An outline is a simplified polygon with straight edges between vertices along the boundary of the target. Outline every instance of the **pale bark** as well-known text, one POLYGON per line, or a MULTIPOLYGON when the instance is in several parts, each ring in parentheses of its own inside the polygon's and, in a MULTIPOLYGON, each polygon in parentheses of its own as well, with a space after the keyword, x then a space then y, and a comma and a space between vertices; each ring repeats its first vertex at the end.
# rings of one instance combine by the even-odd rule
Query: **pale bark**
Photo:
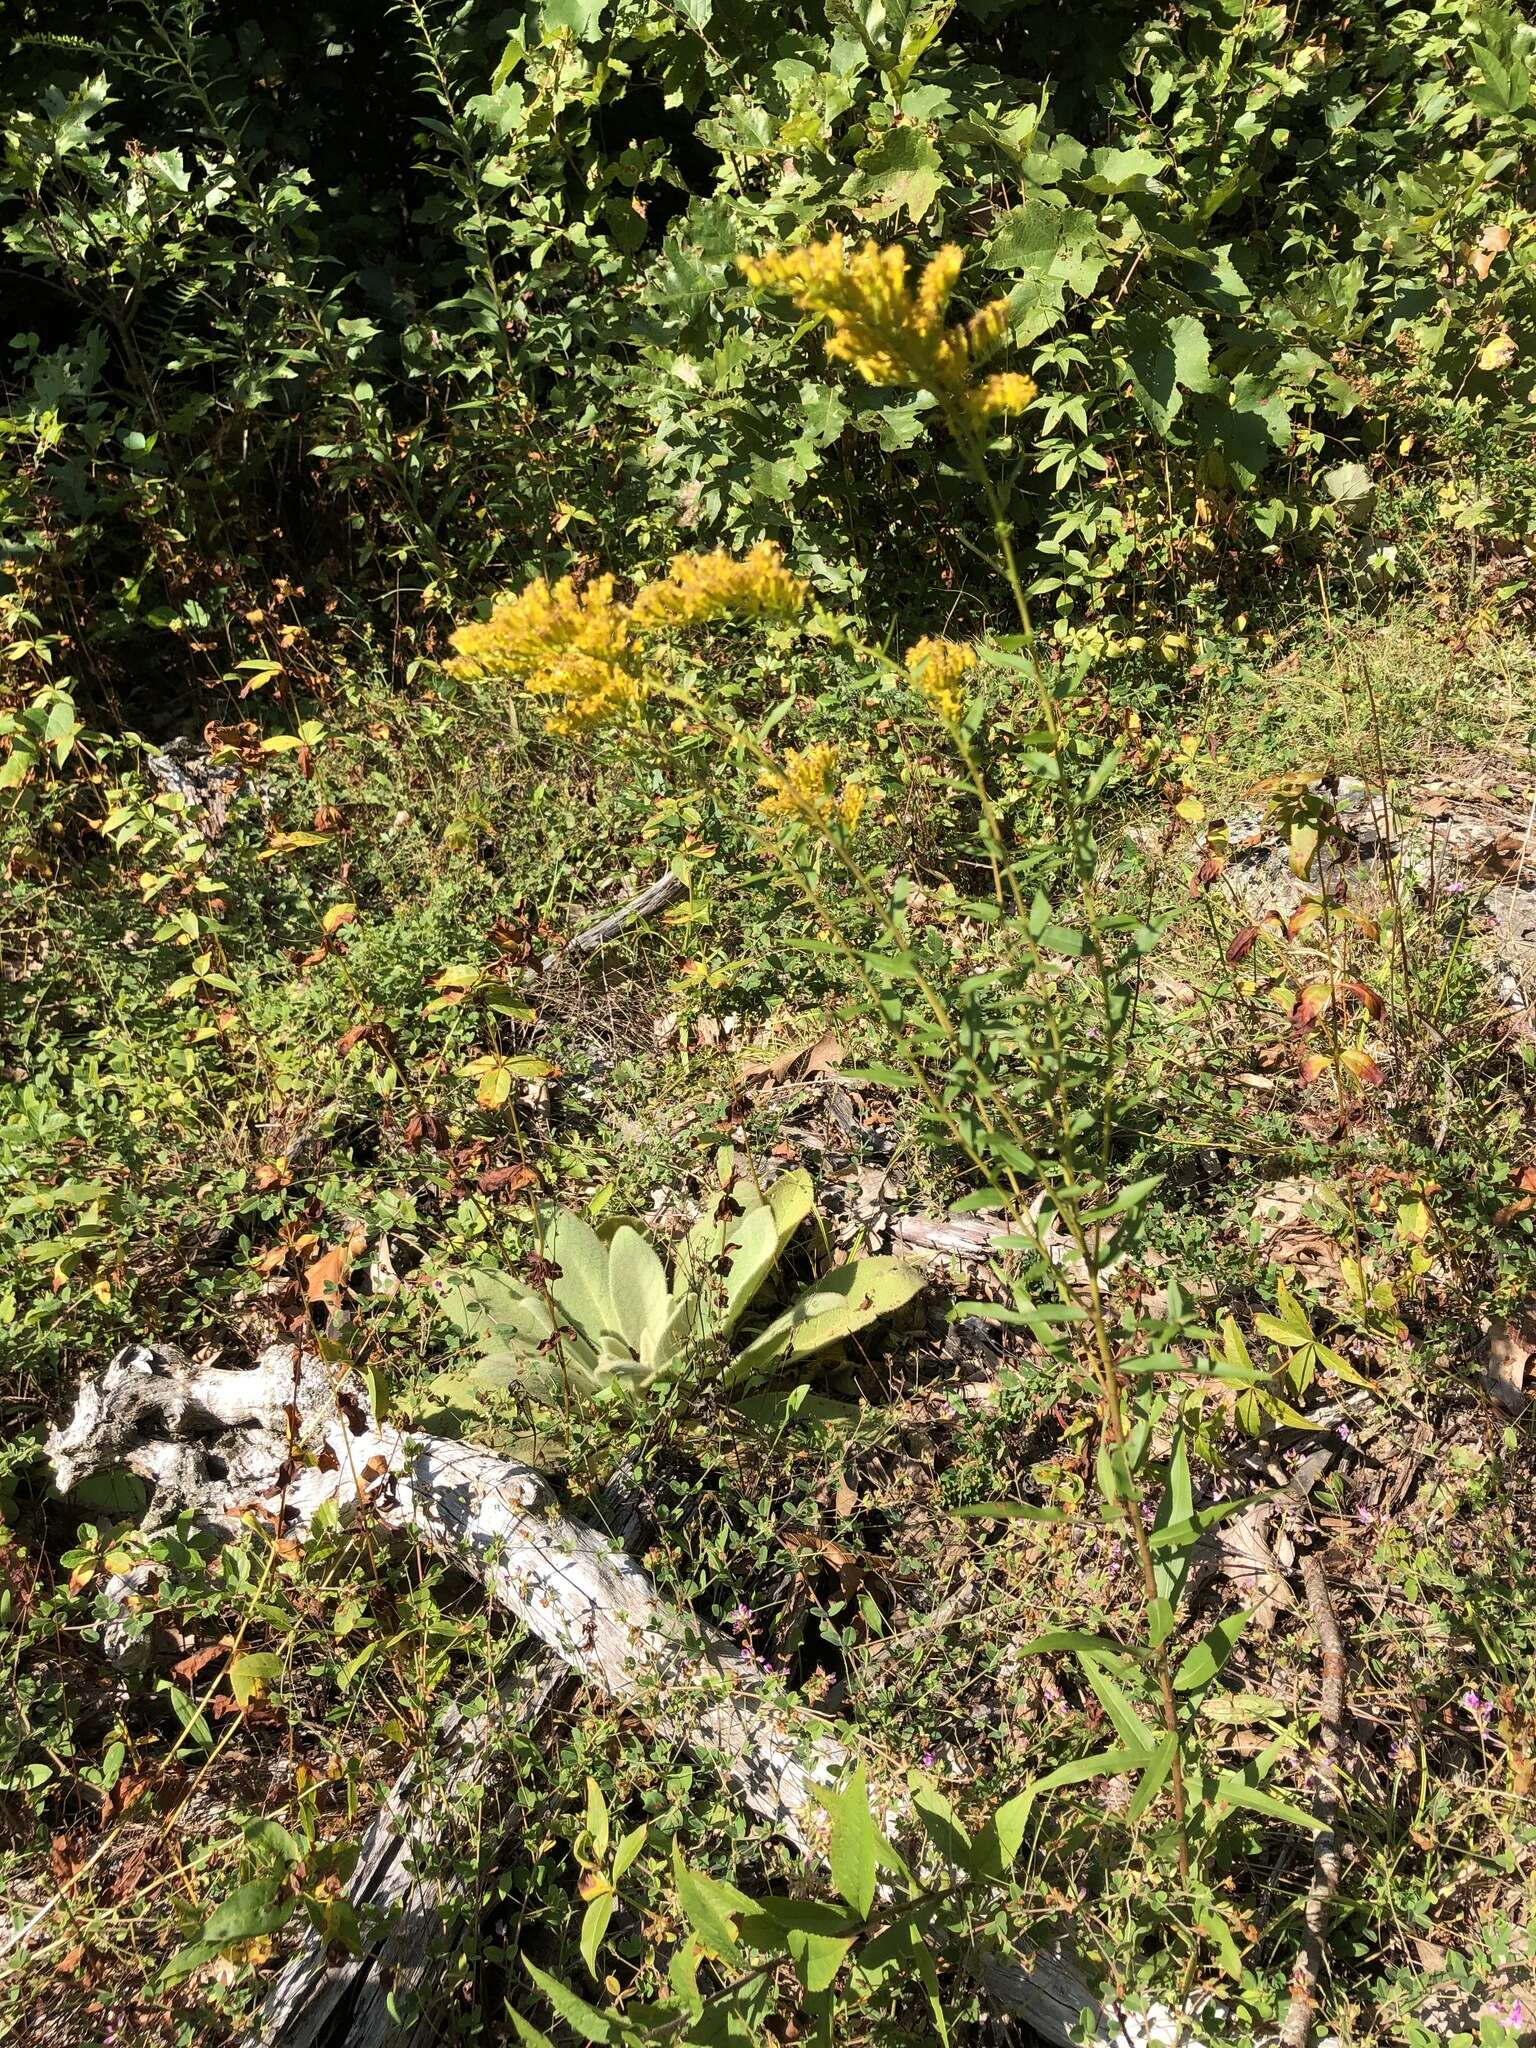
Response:
MULTIPOLYGON (((230 1530, 252 1505, 280 1522, 285 1537, 302 1542, 322 1504, 333 1502, 343 1518, 412 1534, 482 1583, 492 1601, 514 1615, 582 1681, 612 1700, 635 1707, 658 1732, 715 1763, 749 1809, 809 1862, 824 1861, 828 1821, 816 1793, 844 1774, 850 1753, 821 1720, 764 1679, 730 1639, 660 1597, 646 1572, 610 1540, 565 1515, 544 1475, 517 1461, 472 1445, 376 1424, 355 1385, 340 1390, 286 1347, 272 1347, 251 1373, 194 1372, 179 1355, 133 1346, 118 1354, 100 1380, 83 1385, 75 1415, 48 1443, 61 1487, 101 1468, 126 1467, 154 1484, 156 1521, 183 1506, 230 1530)), ((1083 2008, 1099 2008, 1069 1956, 1043 1953, 1024 1959, 974 1958, 986 1991, 1052 2042, 1066 2044, 1083 2008)), ((1122 2048, 1173 2038, 1172 2022, 1158 2014, 1149 2022, 1104 2009, 1098 2038, 1122 2048)), ((900 1831, 905 1801, 894 1787, 874 1787, 872 1795, 888 1824, 900 1831)))

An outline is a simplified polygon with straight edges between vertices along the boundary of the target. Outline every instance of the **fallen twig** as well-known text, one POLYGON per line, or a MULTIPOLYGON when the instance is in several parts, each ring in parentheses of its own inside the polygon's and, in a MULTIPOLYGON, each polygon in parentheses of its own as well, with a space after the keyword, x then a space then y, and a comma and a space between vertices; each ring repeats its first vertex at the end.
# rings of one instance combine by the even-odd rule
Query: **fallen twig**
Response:
POLYGON ((1340 1866, 1337 1829, 1339 1801, 1339 1759, 1343 1742, 1347 1671, 1342 1639, 1328 1587, 1321 1553, 1313 1553, 1302 1561, 1302 1578, 1321 1655, 1322 1673, 1319 1712, 1319 1753, 1315 1762, 1316 1788, 1312 1812, 1321 1825, 1314 1838, 1312 1879, 1305 1908, 1304 1932, 1292 1978, 1291 1998, 1279 2037, 1279 2048, 1307 2048, 1316 2011, 1317 1993, 1325 1958, 1329 1905, 1339 1886, 1340 1866))
POLYGON ((666 909, 686 893, 686 884, 670 870, 612 911, 571 938, 566 947, 567 954, 593 953, 632 923, 666 909))

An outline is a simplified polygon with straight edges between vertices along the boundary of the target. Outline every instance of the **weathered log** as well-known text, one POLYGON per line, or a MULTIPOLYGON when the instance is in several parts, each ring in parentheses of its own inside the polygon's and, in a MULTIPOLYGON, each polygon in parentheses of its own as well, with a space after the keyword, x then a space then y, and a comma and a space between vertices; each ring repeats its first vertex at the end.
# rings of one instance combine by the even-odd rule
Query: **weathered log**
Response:
MULTIPOLYGON (((847 1750, 809 1710, 769 1686, 732 1641, 660 1598, 644 1570, 605 1537, 564 1515, 542 1473, 482 1448, 377 1424, 359 1386, 337 1385, 286 1347, 271 1347, 251 1373, 193 1372, 179 1355, 131 1345, 115 1357, 100 1380, 83 1385, 74 1418, 48 1442, 61 1488, 96 1470, 125 1466, 154 1485, 157 1520, 174 1504, 233 1529, 252 1506, 280 1522, 286 1537, 302 1541, 321 1505, 333 1502, 343 1518, 412 1533, 476 1579, 587 1685, 642 1712, 663 1733, 715 1761, 752 1811, 808 1860, 824 1861, 829 1824, 817 1791, 838 1781, 850 1760, 847 1750), (194 1443, 153 1430, 197 1432, 194 1443), (257 1472, 265 1436, 266 1472, 257 1472)), ((1125 2048, 1173 2038, 1171 2021, 1101 2010, 1070 1956, 1043 1954, 1022 1960, 977 1956, 976 1970, 987 1991, 1051 2041, 1065 2044, 1085 2007, 1098 2014, 1098 2039, 1125 2048)), ((899 1823, 904 1801, 888 1786, 874 1795, 886 1818, 899 1823)))

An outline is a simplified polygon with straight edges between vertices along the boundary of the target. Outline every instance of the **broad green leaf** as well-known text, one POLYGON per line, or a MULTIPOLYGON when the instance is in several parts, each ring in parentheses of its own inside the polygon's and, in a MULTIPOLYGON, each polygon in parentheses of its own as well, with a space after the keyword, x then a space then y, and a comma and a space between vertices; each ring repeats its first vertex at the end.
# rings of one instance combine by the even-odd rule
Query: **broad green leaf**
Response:
POLYGON ((887 130, 880 140, 857 158, 858 173, 850 191, 864 218, 875 221, 904 210, 914 224, 922 220, 943 188, 943 168, 938 149, 922 128, 912 125, 887 130))
POLYGON ((536 2027, 507 2002, 504 2008, 511 2020, 521 2048, 554 2048, 554 2044, 546 2034, 536 2027))
POLYGON ((1088 1681, 1124 1745, 1148 1755, 1154 1750, 1160 1738, 1157 1732, 1144 1721, 1129 1698, 1094 1655, 1080 1653, 1079 1660, 1088 1681))
POLYGON ((591 1849, 593 1859, 600 1865, 606 1858, 610 1837, 608 1807, 601 1788, 590 1774, 586 1777, 586 1823, 585 1830, 591 1849))
POLYGON ((806 1989, 813 1993, 825 1990, 833 1983, 845 1957, 854 1945, 855 1936, 835 1936, 795 1929, 787 1935, 788 1946, 806 1989))
POLYGON ((1171 1733, 1164 1736, 1154 1756, 1142 1774, 1126 1814, 1127 1824, 1133 1826, 1147 1810, 1169 1776, 1177 1746, 1177 1736, 1171 1733))
POLYGON ((913 1794, 912 1804, 930 1840, 949 1864, 964 1870, 973 1869, 975 1860, 973 1844, 948 1800, 928 1786, 919 1785, 913 1794))
MULTIPOLYGON (((718 1326, 724 1332, 730 1332, 760 1290, 779 1258, 780 1244, 776 1220, 771 1209, 766 1204, 749 1211, 733 1223, 726 1239, 727 1266, 723 1277, 725 1299, 718 1326)), ((708 1303, 711 1290, 706 1282, 702 1298, 708 1303)))
POLYGON ((1065 1651, 1092 1657, 1100 1661, 1129 1662, 1134 1654, 1125 1650, 1110 1639, 1079 1630, 1054 1629, 1028 1639, 1020 1647, 1017 1654, 1023 1656, 1065 1651))
POLYGON ((605 0, 544 0, 541 11, 542 39, 548 41, 562 31, 568 32, 579 42, 591 42, 599 33, 605 0))
POLYGON ((609 1292, 618 1328, 642 1363, 651 1363, 672 1303, 663 1262, 646 1238, 632 1226, 622 1225, 614 1233, 609 1243, 609 1292))
POLYGON ((782 1945, 783 1939, 789 1932, 800 1931, 836 1936, 856 1930, 857 1922, 848 1909, 825 1900, 769 1896, 751 1905, 739 1914, 737 1923, 743 1940, 759 1951, 766 1951, 782 1945))
POLYGON ((984 1868, 998 1872, 1008 1872, 1016 1859, 1035 1797, 1035 1786, 1030 1786, 997 1808, 975 1838, 974 1849, 977 1862, 984 1868))
POLYGON ((1185 392, 1208 392, 1212 383, 1208 340, 1201 322, 1193 314, 1182 314, 1166 320, 1151 312, 1139 312, 1128 317, 1122 332, 1127 368, 1136 396, 1145 414, 1158 433, 1165 436, 1182 407, 1185 392))
POLYGON ((1214 1787, 1217 1800, 1245 1808, 1314 1833, 1324 1825, 1315 1816, 1291 1803, 1266 1792, 1238 1772, 1229 1770, 1221 1774, 1214 1787))
POLYGON ((235 1658, 229 1668, 230 1685, 237 1704, 243 1708, 254 1698, 265 1696, 270 1686, 282 1679, 284 1668, 282 1659, 272 1652, 250 1652, 235 1658))
POLYGON ((612 1863, 612 1877, 615 1882, 628 1870, 644 1846, 648 1836, 648 1824, 643 1823, 634 1829, 626 1833, 617 1846, 612 1863))
POLYGON ((1090 161, 1090 171, 1082 180, 1084 189, 1107 196, 1115 196, 1124 192, 1144 190, 1168 169, 1167 161, 1141 146, 1125 147, 1103 147, 1093 151, 1090 161))
POLYGON ((291 1915, 296 1901, 290 1897, 279 1897, 277 1881, 270 1879, 256 1879, 241 1885, 215 1911, 206 1922, 201 1938, 204 1943, 225 1947, 276 1931, 291 1915))
POLYGON ((1130 1184, 1118 1192, 1106 1206, 1085 1214, 1081 1220, 1087 1225, 1096 1225, 1119 1215, 1133 1212, 1160 1183, 1164 1177, 1160 1172, 1130 1184))
POLYGON ((595 1343, 604 1330, 615 1328, 614 1311, 609 1288, 608 1252, 587 1221, 568 1210, 556 1213, 546 1233, 544 1256, 559 1269, 559 1276, 550 1281, 550 1294, 562 1313, 589 1342, 595 1343))
POLYGON ((166 1682, 165 1690, 185 1736, 207 1747, 211 1747, 213 1739, 212 1731, 206 1718, 198 1710, 189 1695, 172 1683, 166 1682))
POLYGON ((818 1794, 831 1816, 829 1860, 833 1882, 839 1893, 861 1918, 867 1918, 874 1900, 877 1830, 870 1810, 863 1762, 857 1764, 846 1786, 835 1792, 822 1792, 818 1794))
POLYGON ((741 1954, 735 1920, 736 1914, 753 1909, 753 1901, 736 1889, 686 1865, 675 1837, 673 1847, 674 1880, 679 1903, 691 1926, 709 1952, 733 1964, 739 1964, 741 1954))
POLYGON ((985 1501, 965 1504, 948 1509, 952 1517, 963 1519, 1008 1519, 1025 1520, 1040 1523, 1061 1523, 1071 1519, 1065 1512, 1025 1503, 1009 1501, 985 1501))
POLYGON ((274 1819, 264 1817, 246 1823, 242 1832, 249 1847, 276 1863, 289 1866, 303 1861, 304 1853, 297 1840, 287 1828, 274 1819))
POLYGON ((926 1276, 919 1268, 888 1256, 858 1259, 836 1268, 821 1280, 730 1362, 726 1383, 734 1386, 792 1359, 802 1359, 840 1343, 909 1303, 926 1284, 926 1276))

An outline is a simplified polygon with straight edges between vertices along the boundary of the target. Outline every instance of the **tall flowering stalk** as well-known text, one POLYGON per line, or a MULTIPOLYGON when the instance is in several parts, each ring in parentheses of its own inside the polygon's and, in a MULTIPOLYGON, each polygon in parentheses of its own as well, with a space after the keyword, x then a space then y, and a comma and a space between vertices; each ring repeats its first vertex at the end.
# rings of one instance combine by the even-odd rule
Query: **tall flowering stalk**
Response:
MULTIPOLYGON (((978 800, 998 909, 1020 951, 1022 1009, 995 1025, 964 984, 951 996, 942 965, 919 947, 856 857, 852 841, 867 797, 861 782, 843 778, 837 750, 819 743, 773 757, 762 738, 679 676, 673 635, 728 620, 781 623, 805 618, 811 591, 767 544, 743 556, 682 554, 626 603, 604 575, 577 592, 569 578, 552 586, 540 579, 455 638, 454 670, 471 675, 506 674, 544 704, 551 729, 567 733, 638 714, 653 695, 673 702, 758 763, 761 825, 795 873, 810 906, 830 929, 836 920, 818 869, 796 850, 807 839, 829 848, 887 941, 878 962, 853 943, 842 949, 875 1014, 904 1016, 892 989, 902 979, 916 989, 928 1018, 914 1014, 903 1064, 929 1111, 1006 1205, 1086 1340, 1084 1357, 1101 1396, 1105 1512, 1123 1527, 1139 1564, 1147 1611, 1146 1662, 1161 1695, 1165 1759, 1182 1880, 1189 1885, 1191 1865, 1181 1726, 1167 1641, 1173 1625, 1167 1564, 1154 1555, 1137 1467, 1152 1429, 1117 1361, 1101 1285, 1101 1232, 1108 1218, 1126 1219, 1153 1183, 1111 1195, 1116 1046, 1136 1011, 1130 995, 1143 943, 1093 912, 1094 843, 1080 811, 1094 796, 1081 751, 1065 743, 1052 687, 1033 659, 1046 745, 1040 753, 1085 898, 1073 929, 1062 925, 1041 893, 1026 902, 1020 879, 1029 866, 1013 853, 970 744, 972 678, 983 656, 966 642, 920 639, 899 659, 860 643, 824 616, 816 628, 875 661, 941 720, 978 800), (1068 1044, 1050 955, 1080 959, 1099 1005, 1096 1027, 1068 1044), (1053 1261, 1030 1189, 1039 1180, 1076 1256, 1078 1278, 1053 1261), (1091 1111, 1081 1100, 1085 1085, 1098 1089, 1091 1111)), ((1028 646, 1034 636, 1007 513, 987 465, 987 427, 997 416, 1026 408, 1037 394, 1024 373, 989 368, 1010 334, 1007 300, 995 299, 961 320, 948 317, 962 262, 958 249, 942 249, 914 279, 905 250, 868 245, 851 253, 839 239, 743 261, 754 288, 782 294, 827 325, 829 355, 875 386, 927 391, 936 403, 991 511, 1000 559, 1028 646)))
MULTIPOLYGON (((1038 394, 1034 380, 1020 371, 983 372, 1011 336, 1012 320, 1008 299, 997 297, 963 320, 950 323, 947 314, 965 257, 955 244, 941 248, 912 283, 907 252, 899 244, 883 249, 871 240, 853 252, 838 238, 738 260, 753 290, 787 296, 798 309, 827 323, 827 354, 876 387, 922 390, 933 398, 987 504, 1000 559, 1027 643, 1034 645, 1033 623, 1014 548, 1012 525, 986 460, 986 430, 995 418, 1025 411, 1038 394)), ((1034 672, 1042 720, 1054 741, 1060 725, 1053 697, 1037 659, 1034 672)))

